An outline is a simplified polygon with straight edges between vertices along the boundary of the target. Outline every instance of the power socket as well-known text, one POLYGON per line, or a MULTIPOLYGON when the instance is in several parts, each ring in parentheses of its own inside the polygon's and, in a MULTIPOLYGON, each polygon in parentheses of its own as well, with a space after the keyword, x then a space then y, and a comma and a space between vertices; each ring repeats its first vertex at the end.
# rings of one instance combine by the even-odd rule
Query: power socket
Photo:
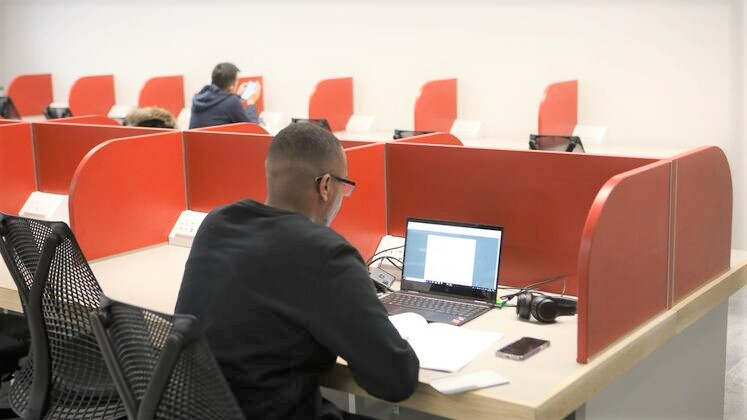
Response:
POLYGON ((172 245, 187 247, 191 247, 193 241, 197 231, 202 222, 207 215, 207 213, 185 210, 180 215, 169 236, 169 244, 172 245))
MULTIPOLYGON (((386 249, 397 248, 378 255, 376 258, 383 257, 391 257, 401 262, 404 260, 404 249, 405 239, 402 237, 387 235, 381 238, 381 240, 376 252, 377 254, 386 249)), ((396 268, 391 262, 385 259, 382 259, 373 264, 372 267, 382 267, 386 266, 396 268)))
POLYGON ((52 221, 62 221, 69 224, 69 218, 68 195, 53 194, 36 191, 31 193, 29 197, 19 212, 20 216, 41 220, 52 221))

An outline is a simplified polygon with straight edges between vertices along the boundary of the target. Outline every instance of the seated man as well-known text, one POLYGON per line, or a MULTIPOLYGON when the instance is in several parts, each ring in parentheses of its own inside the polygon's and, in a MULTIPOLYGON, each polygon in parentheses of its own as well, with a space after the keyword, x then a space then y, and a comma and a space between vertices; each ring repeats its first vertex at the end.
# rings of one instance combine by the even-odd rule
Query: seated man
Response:
POLYGON ((328 227, 340 208, 343 197, 352 193, 354 182, 347 180, 347 161, 340 143, 329 131, 309 124, 291 124, 276 135, 266 156, 267 204, 244 200, 214 210, 205 219, 196 236, 186 266, 175 312, 194 314, 204 327, 210 345, 247 418, 341 418, 342 412, 320 396, 319 376, 333 366, 338 355, 345 359, 356 382, 374 396, 391 401, 401 401, 413 393, 418 381, 419 361, 409 344, 403 340, 388 319, 386 310, 380 302, 361 256, 344 238, 328 227))
MULTIPOLYGON (((193 98, 189 129, 241 122, 259 123, 255 104, 261 93, 261 87, 258 83, 255 91, 244 101, 235 93, 239 70, 233 63, 219 63, 212 72, 212 84, 204 86, 193 98)), ((242 94, 247 85, 242 85, 239 90, 242 94)))

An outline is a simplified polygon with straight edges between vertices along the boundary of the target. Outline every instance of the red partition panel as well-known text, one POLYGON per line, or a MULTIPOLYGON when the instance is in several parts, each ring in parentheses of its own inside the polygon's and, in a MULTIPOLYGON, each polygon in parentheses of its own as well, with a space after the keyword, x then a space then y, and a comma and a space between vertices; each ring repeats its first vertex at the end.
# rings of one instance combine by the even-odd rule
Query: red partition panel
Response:
POLYGON ((87 258, 95 259, 160 243, 166 242, 170 231, 185 206, 183 159, 181 134, 175 131, 158 134, 113 140, 98 145, 85 156, 75 171, 70 189, 69 209, 71 226, 82 249, 87 258))
POLYGON ((194 130, 184 132, 185 156, 187 183, 188 209, 196 211, 208 212, 217 207, 239 200, 249 198, 262 203, 266 197, 266 187, 264 161, 272 136, 263 135, 207 132, 194 130))
POLYGON ((41 115, 45 109, 53 100, 52 78, 51 74, 31 74, 18 76, 9 83, 7 93, 12 100, 18 111, 21 116, 34 115, 41 115))
POLYGON ((12 214, 17 214, 31 193, 36 190, 36 184, 34 170, 31 123, 18 123, 14 124, 0 124, 0 212, 12 214))
POLYGON ((342 144, 343 149, 348 149, 350 148, 362 146, 374 143, 376 143, 371 141, 353 140, 340 140, 341 146, 342 144))
POLYGON ((346 149, 346 153, 348 164, 348 178, 356 181, 356 188, 351 196, 343 198, 342 206, 331 227, 347 239, 360 252, 364 259, 371 257, 375 252, 382 236, 386 235, 385 152, 385 145, 380 143, 346 149))
MULTIPOLYGON (((33 129, 34 149, 38 189, 45 192, 60 194, 68 194, 71 180, 76 168, 83 157, 93 148, 103 142, 111 139, 164 132, 161 129, 114 126, 75 124, 62 124, 50 122, 33 123, 33 129)), ((128 158, 137 160, 142 157, 133 155, 128 158)))
POLYGON ((555 135, 570 136, 572 133, 577 123, 577 116, 578 80, 550 84, 545 90, 543 98, 540 104, 538 116, 538 133, 542 135, 555 135))
POLYGON ((17 124, 23 122, 20 120, 4 119, 0 119, 0 124, 17 124))
POLYGON ((729 164, 722 150, 716 147, 711 146, 697 149, 677 156, 673 158, 675 181, 674 246, 673 261, 674 267, 672 302, 677 302, 699 286, 730 267, 730 260, 732 225, 732 185, 729 164))
POLYGON ((183 76, 179 75, 175 76, 169 76, 155 77, 147 80, 140 92, 138 103, 139 107, 157 106, 165 109, 172 113, 175 119, 184 107, 184 91, 183 76))
POLYGON ((446 79, 442 80, 431 81, 422 86, 420 93, 415 103, 414 118, 414 129, 419 130, 449 132, 454 122, 457 118, 457 79, 446 79))
POLYGON ((670 190, 671 162, 661 161, 616 176, 609 180, 598 193, 590 210, 584 227, 578 260, 578 280, 579 288, 577 361, 584 364, 593 356, 658 313, 667 309, 669 266, 670 190))
POLYGON ((407 137, 400 139, 394 140, 394 142, 403 143, 431 144, 450 145, 463 146, 463 144, 458 138, 451 134, 445 133, 433 133, 430 134, 407 137))
POLYGON ((88 76, 79 78, 71 88, 69 96, 69 105, 71 112, 74 116, 85 115, 107 115, 115 103, 114 75, 100 75, 98 76, 88 76))
POLYGON ((230 133, 262 134, 269 134, 263 127, 257 124, 251 123, 245 123, 235 123, 213 126, 198 128, 192 130, 195 131, 223 132, 230 133))
MULTIPOLYGON (((255 104, 257 111, 258 116, 264 109, 264 103, 263 99, 265 95, 266 91, 262 76, 246 76, 244 77, 239 77, 237 85, 237 89, 241 87, 242 84, 250 81, 254 81, 260 84, 262 89, 261 93, 259 98, 255 104)), ((240 94, 242 92, 236 92, 240 94)))
POLYGON ((106 125, 117 126, 121 125, 117 121, 102 115, 88 115, 84 116, 72 117, 53 119, 48 121, 49 122, 57 123, 74 124, 106 125))
POLYGON ((323 118, 328 120, 332 131, 340 131, 345 129, 348 121, 353 114, 353 77, 341 78, 323 80, 317 83, 316 87, 309 100, 309 118, 319 119, 323 118))
MULTIPOLYGON (((576 294, 575 274, 577 270, 579 242, 588 211, 600 187, 614 175, 655 161, 646 159, 545 152, 517 151, 399 143, 387 143, 388 233, 403 237, 407 216, 483 223, 505 226, 505 236, 500 278, 502 284, 521 286, 559 275, 569 275, 567 293, 576 294)), ((546 290, 559 291, 563 285, 559 282, 546 290)))

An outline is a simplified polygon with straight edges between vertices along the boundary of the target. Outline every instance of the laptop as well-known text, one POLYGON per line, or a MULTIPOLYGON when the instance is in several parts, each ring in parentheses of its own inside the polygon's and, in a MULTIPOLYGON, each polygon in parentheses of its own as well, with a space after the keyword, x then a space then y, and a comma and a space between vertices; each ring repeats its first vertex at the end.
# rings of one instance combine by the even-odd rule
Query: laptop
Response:
POLYGON ((479 224, 408 218, 406 229, 402 279, 400 291, 386 295, 381 299, 390 315, 406 312, 416 312, 430 322, 439 322, 455 325, 461 325, 490 310, 495 304, 498 282, 503 235, 503 227, 479 224))

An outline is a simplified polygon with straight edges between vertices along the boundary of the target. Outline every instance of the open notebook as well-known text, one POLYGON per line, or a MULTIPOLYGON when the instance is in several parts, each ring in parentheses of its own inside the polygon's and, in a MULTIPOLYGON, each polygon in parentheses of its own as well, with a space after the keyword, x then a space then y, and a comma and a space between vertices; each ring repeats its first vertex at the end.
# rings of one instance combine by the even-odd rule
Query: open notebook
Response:
POLYGON ((458 371, 469 363, 502 337, 502 333, 478 331, 441 323, 429 323, 420 315, 413 313, 403 313, 388 317, 402 337, 408 341, 419 358, 421 368, 450 372, 458 371))

